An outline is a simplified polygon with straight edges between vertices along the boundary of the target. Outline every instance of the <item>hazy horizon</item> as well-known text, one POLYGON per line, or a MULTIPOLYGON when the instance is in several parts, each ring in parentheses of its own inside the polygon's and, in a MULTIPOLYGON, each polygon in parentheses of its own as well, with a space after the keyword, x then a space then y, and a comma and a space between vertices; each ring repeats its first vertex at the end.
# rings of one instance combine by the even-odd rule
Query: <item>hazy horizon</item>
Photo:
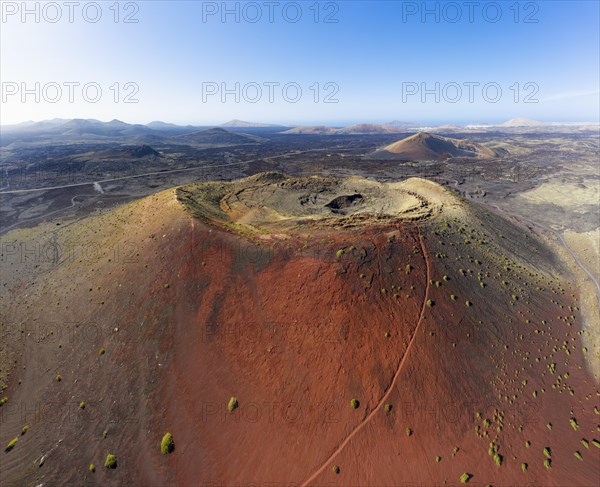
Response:
MULTIPOLYGON (((397 118, 388 120, 354 119, 338 121, 306 121, 285 123, 277 121, 258 120, 238 117, 226 120, 207 122, 183 122, 179 123, 168 119, 160 118, 144 121, 134 121, 117 118, 105 119, 99 119, 92 117, 75 116, 66 118, 58 117, 43 119, 32 119, 0 124, 1 127, 14 126, 59 120, 69 121, 74 120, 94 120, 102 123, 106 123, 116 120, 133 125, 147 125, 158 122, 180 126, 219 127, 229 122, 236 121, 285 127, 308 126, 319 126, 342 127, 359 124, 385 125, 394 122, 403 122, 413 124, 419 127, 436 127, 446 125, 469 126, 483 126, 488 125, 493 126, 498 125, 513 119, 530 119, 530 117, 517 116, 506 119, 480 120, 426 120, 397 118)), ((600 124, 600 119, 592 120, 549 120, 531 119, 544 124, 569 125, 591 125, 600 124)))

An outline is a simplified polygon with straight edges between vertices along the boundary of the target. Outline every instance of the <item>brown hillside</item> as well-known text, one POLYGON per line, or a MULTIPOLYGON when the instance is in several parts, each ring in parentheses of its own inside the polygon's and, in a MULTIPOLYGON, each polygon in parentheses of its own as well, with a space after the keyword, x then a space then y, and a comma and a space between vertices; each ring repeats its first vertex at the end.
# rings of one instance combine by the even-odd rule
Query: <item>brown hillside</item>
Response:
POLYGON ((490 158, 498 155, 494 150, 477 143, 466 140, 444 137, 424 132, 420 132, 416 134, 396 142, 372 153, 370 157, 377 159, 392 159, 412 161, 427 161, 429 160, 440 161, 455 157, 480 158, 490 158))

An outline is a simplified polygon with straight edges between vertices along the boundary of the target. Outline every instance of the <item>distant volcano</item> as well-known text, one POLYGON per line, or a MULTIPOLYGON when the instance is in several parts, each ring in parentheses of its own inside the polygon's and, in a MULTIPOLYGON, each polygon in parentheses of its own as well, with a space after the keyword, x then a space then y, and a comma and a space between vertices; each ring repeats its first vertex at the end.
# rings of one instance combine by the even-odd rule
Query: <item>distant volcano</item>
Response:
POLYGON ((526 118, 513 118, 499 125, 505 127, 536 127, 545 125, 545 123, 534 120, 526 118))
POLYGON ((254 128, 277 127, 283 127, 278 124, 272 124, 253 122, 245 121, 237 119, 233 119, 221 125, 221 127, 236 128, 254 128))
POLYGON ((254 144, 264 139, 253 135, 233 133, 221 128, 213 128, 184 135, 175 136, 174 139, 182 142, 194 144, 207 145, 231 145, 254 144))
POLYGON ((486 158, 496 157, 498 153, 492 149, 477 143, 471 141, 444 137, 424 132, 419 133, 396 142, 372 153, 370 157, 378 159, 391 159, 421 161, 431 160, 440 161, 455 157, 486 158))
POLYGON ((338 133, 343 134, 389 134, 400 133, 403 131, 400 129, 389 125, 381 124, 372 124, 364 123, 362 124, 357 124, 342 128, 337 131, 338 133))
POLYGON ((137 146, 129 148, 123 150, 123 153, 132 157, 139 158, 149 156, 153 156, 160 157, 160 153, 148 145, 140 145, 142 146, 137 146))

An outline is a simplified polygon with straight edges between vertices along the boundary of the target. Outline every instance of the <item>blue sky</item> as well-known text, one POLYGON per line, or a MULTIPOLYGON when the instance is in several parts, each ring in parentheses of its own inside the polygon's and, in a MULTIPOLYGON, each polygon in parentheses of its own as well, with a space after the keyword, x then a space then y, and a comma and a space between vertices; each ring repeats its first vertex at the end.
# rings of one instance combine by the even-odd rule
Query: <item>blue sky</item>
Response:
POLYGON ((221 123, 233 118, 289 124, 338 124, 400 120, 427 122, 492 122, 520 116, 549 121, 598 121, 599 112, 599 1, 481 2, 470 11, 468 2, 373 2, 363 1, 316 2, 312 0, 304 2, 238 2, 121 2, 117 23, 113 1, 99 3, 99 11, 84 1, 73 10, 73 22, 68 22, 69 8, 64 2, 56 2, 61 12, 43 2, 29 2, 31 13, 22 18, 21 2, 2 2, 0 70, 2 77, 2 124, 34 119, 83 117, 144 123, 154 120, 199 124, 221 123), (223 5, 236 14, 222 15, 223 5), (34 91, 22 100, 23 88, 34 91), (73 101, 69 101, 69 81, 72 85, 73 101), (232 92, 222 100, 223 87, 232 92), (127 15, 138 23, 124 23, 127 15), (127 94, 136 103, 124 103, 127 94), (423 4, 431 13, 424 16, 423 4), (422 98, 423 88, 430 92, 422 98))

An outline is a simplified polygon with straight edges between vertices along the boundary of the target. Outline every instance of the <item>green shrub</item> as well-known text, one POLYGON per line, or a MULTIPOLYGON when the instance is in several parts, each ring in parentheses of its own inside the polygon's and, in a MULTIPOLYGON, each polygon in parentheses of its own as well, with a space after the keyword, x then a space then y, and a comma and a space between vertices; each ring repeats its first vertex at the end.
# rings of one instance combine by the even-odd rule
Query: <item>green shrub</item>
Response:
POLYGON ((100 348, 98 353, 100 354, 98 355, 104 355, 106 352, 105 348, 100 348))
POLYGON ((6 452, 10 452, 16 445, 18 441, 18 438, 16 437, 8 443, 5 449, 6 452))
POLYGON ((342 256, 344 253, 345 252, 343 248, 341 249, 339 249, 336 251, 336 255, 338 258, 342 256))
POLYGON ((570 423, 573 429, 576 431, 578 430, 579 426, 575 418, 570 418, 570 423))
POLYGON ((546 459, 544 462, 544 467, 548 469, 552 468, 551 459, 546 459))
POLYGON ((587 449, 589 449, 589 443, 585 438, 581 440, 581 444, 587 449))
POLYGON ((574 455, 578 460, 583 461, 583 458, 580 452, 575 450, 574 455))
POLYGON ((357 409, 360 405, 360 402, 356 399, 351 399, 350 404, 353 409, 357 409))
POLYGON ((435 460, 437 464, 438 463, 441 462, 442 458, 441 456, 436 456, 435 460))
POLYGON ((167 454, 171 453, 174 449, 175 447, 173 438, 171 433, 167 432, 163 437, 161 441, 161 451, 163 454, 167 454))
POLYGON ((413 432, 413 430, 409 427, 407 427, 406 430, 406 434, 408 437, 412 436, 413 432))
POLYGON ((0 406, 4 405, 8 400, 8 398, 9 397, 5 396, 0 399, 0 406))
POLYGON ((593 439, 592 442, 592 444, 598 448, 600 448, 600 441, 596 440, 598 439, 593 439))
POLYGON ((55 379, 58 383, 59 382, 63 379, 62 378, 60 374, 56 374, 55 379))
POLYGON ((338 474, 340 473, 340 467, 336 465, 335 464, 332 468, 333 473, 337 475, 338 474))
POLYGON ((432 308, 430 307, 434 306, 434 302, 430 299, 426 302, 427 307, 432 308))
POLYGON ((549 459, 551 459, 551 452, 550 448, 547 447, 543 449, 543 454, 549 459))
POLYGON ((462 474, 459 479, 461 483, 465 484, 468 483, 472 476, 471 474, 465 472, 465 473, 462 474))
POLYGON ((391 412, 392 408, 392 405, 388 403, 389 404, 385 404, 384 409, 386 413, 387 413, 391 412))
POLYGON ((472 306, 472 304, 468 299, 466 302, 465 300, 465 305, 468 307, 472 306))
POLYGON ((499 466, 502 465, 503 459, 502 455, 496 453, 493 458, 495 463, 499 466))
POLYGON ((117 459, 116 455, 112 454, 108 454, 105 461, 105 468, 112 469, 116 469, 117 467, 117 459))
POLYGON ((239 404, 237 398, 233 397, 231 397, 228 404, 228 411, 231 412, 232 412, 239 407, 239 404))
POLYGON ((526 463, 522 463, 521 465, 521 469, 524 473, 528 468, 528 464, 526 463))
POLYGON ((94 473, 96 469, 94 464, 93 463, 89 465, 89 471, 93 473, 93 471, 94 473))
POLYGON ((25 435, 27 432, 29 428, 29 427, 30 426, 26 425, 22 427, 21 435, 25 435))
POLYGON ((82 401, 79 403, 79 407, 82 409, 85 409, 86 404, 84 404, 86 403, 82 401))

